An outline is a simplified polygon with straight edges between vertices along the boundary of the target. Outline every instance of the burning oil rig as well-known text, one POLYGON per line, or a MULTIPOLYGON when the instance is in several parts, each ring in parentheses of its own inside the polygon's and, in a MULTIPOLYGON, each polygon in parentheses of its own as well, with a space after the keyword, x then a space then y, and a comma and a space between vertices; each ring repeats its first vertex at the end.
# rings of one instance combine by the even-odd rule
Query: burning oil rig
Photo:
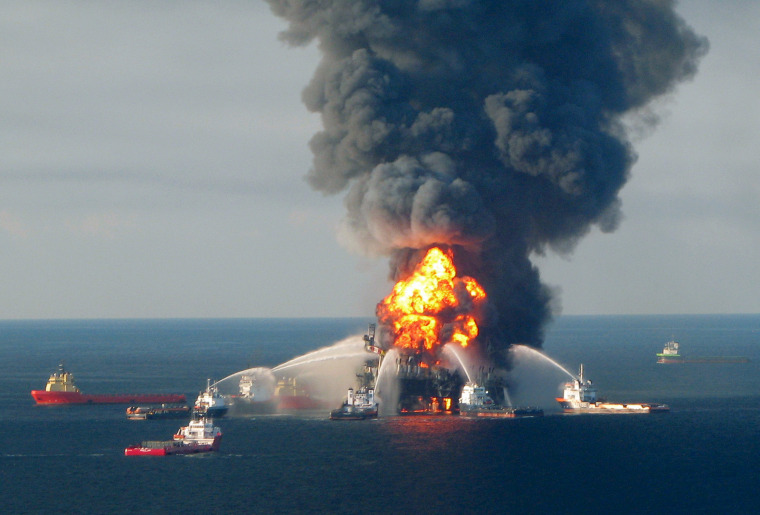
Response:
POLYGON ((457 408, 457 398, 464 382, 458 373, 441 366, 439 360, 431 360, 427 355, 405 349, 391 349, 390 346, 376 343, 375 338, 376 325, 371 323, 364 338, 366 350, 381 355, 376 369, 365 365, 361 379, 364 384, 369 379, 378 384, 378 368, 386 370, 397 391, 397 412, 401 414, 417 414, 455 412, 457 408))
MULTIPOLYGON (((381 399, 385 388, 387 398, 388 383, 392 382, 397 398, 397 412, 401 414, 457 412, 459 395, 465 382, 472 380, 458 351, 463 351, 478 337, 479 331, 477 320, 481 319, 486 293, 474 278, 457 275, 451 249, 432 247, 410 275, 394 284, 393 291, 377 305, 379 330, 376 337, 376 324, 371 324, 364 338, 365 349, 380 355, 378 369, 374 373, 381 399), (450 349, 460 364, 454 365, 444 356, 450 349)), ((477 382, 488 387, 498 398, 505 383, 492 368, 479 367, 477 382)))
POLYGON ((371 325, 365 340, 365 348, 380 353, 384 371, 391 367, 398 392, 398 412, 402 414, 452 412, 457 411, 457 400, 464 381, 460 374, 444 366, 443 352, 445 344, 452 344, 464 349, 478 336, 477 320, 486 298, 485 292, 474 278, 457 275, 451 249, 432 247, 409 275, 395 284, 391 293, 377 305, 377 315, 380 326, 379 345, 375 340, 375 326, 371 325))

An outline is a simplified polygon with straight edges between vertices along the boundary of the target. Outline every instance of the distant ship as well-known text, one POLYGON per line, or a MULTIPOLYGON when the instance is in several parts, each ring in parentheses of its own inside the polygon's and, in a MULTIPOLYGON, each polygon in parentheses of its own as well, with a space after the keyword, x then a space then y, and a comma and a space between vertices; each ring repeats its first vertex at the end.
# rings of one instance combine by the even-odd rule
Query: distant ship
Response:
POLYGON ((243 374, 239 382, 239 395, 233 395, 229 396, 231 414, 247 414, 273 413, 277 411, 277 399, 273 397, 271 389, 258 384, 254 375, 243 374))
POLYGON ((349 388, 347 392, 347 397, 342 406, 331 411, 330 416, 330 420, 363 420, 369 418, 376 418, 378 415, 378 404, 375 398, 375 391, 374 387, 363 386, 354 392, 353 388, 349 388))
POLYGON ((219 393, 216 385, 211 383, 211 379, 207 379, 207 386, 206 390, 202 391, 197 398, 193 407, 193 413, 195 416, 211 418, 221 418, 227 413, 228 407, 224 399, 219 393))
POLYGON ((59 364, 59 371, 50 375, 45 390, 32 390, 31 395, 39 405, 82 404, 171 404, 184 403, 186 399, 185 395, 179 394, 83 394, 75 384, 73 374, 65 370, 63 364, 59 364))
POLYGON ((463 387, 459 402, 460 415, 472 417, 504 417, 508 418, 527 417, 543 416, 543 409, 530 407, 509 407, 500 405, 494 402, 488 393, 485 387, 480 386, 473 382, 467 382, 463 387))
POLYGON ((283 378, 278 381, 275 390, 275 400, 280 410, 309 410, 326 408, 328 405, 323 401, 312 397, 306 389, 297 383, 295 378, 283 378))
POLYGON ((184 418, 190 415, 190 407, 186 406, 171 406, 163 405, 159 407, 147 407, 131 406, 126 409, 126 418, 129 420, 148 420, 174 418, 184 418))
POLYGON ((679 350, 679 343, 674 340, 670 340, 665 345, 662 352, 657 354, 657 363, 664 364, 699 363, 746 363, 750 361, 747 357, 737 356, 715 356, 693 357, 685 357, 680 355, 679 350))
POLYGON ((645 413, 666 412, 670 409, 666 404, 652 403, 614 403, 604 402, 597 399, 597 391, 590 380, 584 380, 583 373, 583 366, 581 363, 579 376, 572 381, 565 384, 562 398, 555 398, 562 407, 565 413, 645 413))
POLYGON ((134 444, 127 447, 124 452, 126 456, 161 456, 179 454, 191 454, 218 451, 221 442, 222 434, 220 428, 213 425, 213 420, 202 418, 191 420, 188 425, 180 428, 170 441, 145 441, 139 444, 134 444))

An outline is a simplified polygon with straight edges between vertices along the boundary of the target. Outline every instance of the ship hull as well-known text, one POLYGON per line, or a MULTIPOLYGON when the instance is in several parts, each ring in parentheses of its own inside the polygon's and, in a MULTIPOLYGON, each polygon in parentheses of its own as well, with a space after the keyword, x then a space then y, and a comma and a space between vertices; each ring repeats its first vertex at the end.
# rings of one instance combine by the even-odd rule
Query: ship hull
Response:
POLYGON ((535 408, 514 408, 480 409, 474 408, 476 409, 460 409, 460 416, 471 417, 502 418, 511 418, 534 417, 543 416, 544 414, 543 410, 535 408))
POLYGON ((218 451, 221 441, 221 437, 217 437, 210 443, 189 443, 173 441, 161 442, 155 442, 151 444, 145 443, 138 445, 131 445, 124 449, 125 456, 161 456, 176 455, 205 453, 218 451))
POLYGON ((729 356, 725 357, 719 356, 712 356, 688 358, 680 357, 671 357, 659 356, 657 362, 661 364, 672 364, 695 363, 704 363, 708 364, 715 363, 748 363, 749 359, 745 357, 733 357, 729 356))
POLYGON ((220 407, 210 407, 205 409, 201 409, 196 406, 193 411, 196 416, 208 418, 221 418, 228 413, 228 406, 225 405, 220 407))
POLYGON ((625 404, 617 403, 608 403, 598 402, 594 403, 584 402, 579 403, 575 402, 569 402, 562 398, 556 398, 565 413, 594 413, 598 414, 635 413, 643 414, 648 413, 660 413, 669 411, 669 407, 664 404, 642 403, 629 403, 625 404))
POLYGON ((379 412, 375 409, 361 410, 353 410, 338 409, 331 411, 330 420, 346 421, 353 420, 364 420, 370 418, 377 418, 379 412))
POLYGON ((190 408, 186 406, 184 407, 168 407, 158 408, 146 407, 128 408, 126 412, 126 418, 129 420, 142 420, 165 419, 170 419, 185 418, 190 415, 190 408))
POLYGON ((269 414, 276 413, 278 408, 276 400, 272 399, 265 401, 253 401, 246 399, 237 397, 232 399, 229 406, 229 412, 233 415, 262 414, 269 414))
POLYGON ((326 407, 326 403, 312 398, 308 396, 300 395, 292 395, 294 396, 285 395, 276 397, 278 404, 278 409, 283 410, 299 410, 322 409, 326 407))
POLYGON ((32 390, 31 393, 37 404, 46 405, 83 404, 136 404, 140 403, 151 404, 171 404, 182 403, 186 401, 185 395, 179 394, 117 394, 109 395, 83 394, 79 392, 32 390))

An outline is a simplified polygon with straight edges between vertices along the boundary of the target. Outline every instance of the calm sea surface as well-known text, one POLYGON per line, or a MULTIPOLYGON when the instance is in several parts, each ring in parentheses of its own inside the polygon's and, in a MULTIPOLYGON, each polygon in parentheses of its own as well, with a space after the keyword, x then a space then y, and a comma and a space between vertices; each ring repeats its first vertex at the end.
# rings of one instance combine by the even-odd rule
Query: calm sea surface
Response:
POLYGON ((123 406, 36 406, 28 391, 44 387, 47 377, 63 359, 85 393, 182 392, 192 400, 208 378, 220 378, 249 367, 274 365, 364 331, 369 319, 0 321, 0 487, 3 513, 699 513, 758 513, 760 508, 760 315, 730 316, 666 316, 562 317, 549 327, 543 353, 575 374, 580 363, 606 399, 624 402, 667 402, 672 412, 659 415, 560 415, 552 399, 568 376, 539 355, 516 355, 514 399, 543 405, 547 417, 511 420, 471 420, 455 417, 389 417, 360 422, 330 422, 324 412, 219 419, 225 437, 219 454, 157 458, 126 458, 122 449, 133 441, 168 438, 183 421, 126 421, 123 406), (750 357, 750 363, 657 365, 655 354, 674 336, 689 355, 738 355, 750 357))

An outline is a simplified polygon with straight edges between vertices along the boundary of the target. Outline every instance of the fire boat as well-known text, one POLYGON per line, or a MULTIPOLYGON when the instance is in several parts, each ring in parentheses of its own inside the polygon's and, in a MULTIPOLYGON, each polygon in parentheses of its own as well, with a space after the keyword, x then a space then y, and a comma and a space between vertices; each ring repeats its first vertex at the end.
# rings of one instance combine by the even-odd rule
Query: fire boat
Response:
POLYGON ((264 384, 260 384, 260 382, 254 374, 242 374, 238 383, 239 395, 231 395, 227 397, 231 411, 234 415, 274 413, 277 411, 277 400, 273 395, 273 391, 264 384))
POLYGON ((460 415, 471 417, 503 417, 510 418, 543 416, 543 409, 531 407, 508 407, 495 403, 484 386, 480 386, 476 383, 472 382, 467 382, 464 386, 459 401, 459 405, 460 415))
POLYGON ((221 418, 227 413, 228 409, 224 399, 219 393, 215 382, 212 384, 211 379, 207 379, 207 388, 198 395, 193 408, 193 413, 195 416, 212 418, 221 418))
POLYGON ((653 403, 616 403, 604 402, 597 399, 597 390, 590 380, 584 380, 583 367, 581 363, 578 377, 564 385, 563 396, 556 399, 566 413, 653 413, 669 411, 669 406, 665 404, 653 403))
MULTIPOLYGON (((363 420, 369 418, 375 418, 378 416, 379 404, 375 397, 375 387, 378 367, 373 364, 373 361, 367 361, 363 367, 363 372, 357 375, 360 381, 361 385, 355 392, 353 388, 348 388, 346 399, 340 408, 332 410, 330 414, 330 420, 363 420)), ((374 334, 374 327, 370 325, 370 331, 374 334)), ((364 341, 368 341, 367 336, 364 341)))
POLYGON ((369 418, 376 418, 378 415, 378 404, 375 399, 375 389, 372 387, 366 387, 362 386, 355 392, 352 387, 348 389, 347 398, 341 407, 330 412, 330 420, 363 420, 369 418))

